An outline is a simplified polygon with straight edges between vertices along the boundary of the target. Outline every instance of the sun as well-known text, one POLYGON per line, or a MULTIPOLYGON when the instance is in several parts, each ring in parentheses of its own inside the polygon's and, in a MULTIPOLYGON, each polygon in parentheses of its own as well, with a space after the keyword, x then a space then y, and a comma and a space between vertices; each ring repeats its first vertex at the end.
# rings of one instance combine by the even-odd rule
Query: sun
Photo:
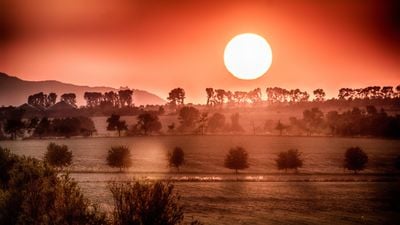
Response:
POLYGON ((257 79, 267 72, 270 67, 272 63, 272 51, 270 46, 266 40, 262 36, 252 33, 244 33, 236 36, 232 39, 228 43, 225 48, 224 55, 224 63, 228 71, 236 77, 240 79, 249 80, 257 79))

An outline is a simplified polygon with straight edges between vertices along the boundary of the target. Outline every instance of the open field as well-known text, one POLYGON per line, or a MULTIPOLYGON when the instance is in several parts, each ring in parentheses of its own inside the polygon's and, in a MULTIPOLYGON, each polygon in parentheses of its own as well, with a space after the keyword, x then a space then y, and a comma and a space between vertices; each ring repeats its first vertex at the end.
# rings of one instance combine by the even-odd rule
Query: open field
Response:
POLYGON ((0 145, 11 149, 12 153, 42 158, 49 142, 54 142, 68 145, 74 154, 71 176, 77 181, 87 196, 107 211, 112 203, 107 186, 109 181, 137 179, 172 179, 181 196, 189 216, 194 216, 207 224, 393 224, 400 219, 400 175, 393 168, 393 160, 400 152, 400 140, 392 140, 355 138, 289 137, 241 136, 152 136, 145 137, 101 138, 86 138, 47 140, 1 141, 0 145), (106 166, 105 160, 108 148, 115 145, 125 145, 131 148, 134 166, 125 173, 118 173, 106 166), (303 152, 304 167, 300 169, 300 174, 285 174, 276 170, 274 160, 279 152, 290 148, 297 148, 303 152), (369 157, 368 168, 360 175, 354 175, 348 172, 344 172, 341 166, 345 149, 352 146, 359 146, 365 150, 369 157), (249 152, 250 169, 241 172, 237 180, 231 171, 223 167, 224 157, 230 147, 241 145, 249 152), (167 166, 167 154, 176 146, 182 147, 186 155, 186 163, 179 173, 167 166))

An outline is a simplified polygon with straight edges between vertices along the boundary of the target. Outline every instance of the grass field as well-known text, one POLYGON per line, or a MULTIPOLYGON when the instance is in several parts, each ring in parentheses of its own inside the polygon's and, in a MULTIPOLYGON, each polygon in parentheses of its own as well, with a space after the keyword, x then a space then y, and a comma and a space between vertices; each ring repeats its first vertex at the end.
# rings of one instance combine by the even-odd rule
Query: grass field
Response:
POLYGON ((52 141, 68 145, 74 154, 73 163, 70 169, 71 175, 79 184, 87 196, 107 211, 112 203, 107 186, 110 181, 137 179, 172 179, 177 190, 181 195, 189 220, 192 215, 208 224, 395 224, 399 221, 400 205, 400 180, 399 173, 393 169, 393 159, 400 154, 400 141, 394 140, 351 138, 238 136, 150 136, 152 137, 86 138, 47 140, 2 141, 0 145, 9 148, 17 154, 42 158, 48 143, 52 141), (115 145, 126 145, 132 150, 133 167, 124 173, 118 173, 106 166, 105 160, 108 148, 115 145), (277 170, 274 161, 278 152, 283 151, 290 148, 297 148, 303 153, 304 165, 299 174, 286 174, 277 170), (365 150, 369 157, 368 168, 359 175, 354 175, 350 172, 345 172, 341 166, 345 149, 352 146, 359 146, 365 150), (249 152, 250 169, 241 172, 237 178, 231 171, 223 167, 224 157, 230 147, 241 145, 249 152), (179 173, 167 166, 167 154, 176 146, 182 147, 186 155, 186 163, 179 173))

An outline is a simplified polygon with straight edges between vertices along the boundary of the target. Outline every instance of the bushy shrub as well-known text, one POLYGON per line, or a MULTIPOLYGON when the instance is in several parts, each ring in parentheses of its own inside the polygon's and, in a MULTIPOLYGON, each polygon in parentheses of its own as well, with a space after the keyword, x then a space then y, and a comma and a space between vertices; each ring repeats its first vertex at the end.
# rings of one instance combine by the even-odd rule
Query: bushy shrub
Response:
POLYGON ((76 224, 95 225, 108 224, 104 214, 99 212, 96 206, 91 204, 81 193, 76 183, 71 180, 67 175, 59 176, 53 168, 42 162, 33 158, 17 156, 0 147, 0 224, 14 225, 15 224, 55 224, 53 225, 76 224))
POLYGON ((285 152, 280 152, 277 159, 276 158, 276 163, 278 170, 283 170, 287 171, 289 169, 295 169, 297 173, 298 168, 302 167, 303 165, 303 159, 301 159, 301 152, 300 152, 296 149, 291 149, 285 152))
POLYGON ((179 168, 183 163, 184 165, 184 151, 179 147, 175 147, 172 153, 169 154, 169 166, 171 167, 175 167, 179 172, 179 168))
POLYGON ((368 161, 368 157, 366 153, 359 147, 351 147, 346 150, 345 155, 344 164, 344 168, 349 169, 347 170, 352 170, 355 174, 359 171, 364 170, 368 161))
POLYGON ((240 147, 234 147, 236 148, 231 148, 227 155, 226 156, 224 163, 224 166, 227 168, 235 170, 236 175, 238 172, 238 170, 242 170, 247 168, 249 167, 248 160, 248 154, 246 150, 244 148, 240 147))
POLYGON ((107 161, 107 165, 109 165, 111 167, 115 167, 120 169, 121 172, 123 168, 128 168, 132 166, 131 154, 129 148, 125 146, 117 146, 115 147, 111 147, 111 148, 108 152, 107 161))
MULTIPOLYGON (((174 186, 169 183, 164 183, 159 181, 155 182, 148 182, 130 181, 132 182, 116 183, 111 183, 110 188, 113 198, 115 206, 113 213, 113 224, 118 225, 124 225, 128 224, 133 225, 174 225, 183 224, 184 214, 183 208, 181 204, 179 204, 180 196, 174 192, 174 186)), ((200 221, 194 221, 188 223, 192 225, 201 225, 200 221)))
POLYGON ((50 165, 52 166, 61 168, 67 166, 71 165, 72 161, 72 151, 68 151, 68 146, 64 145, 58 145, 52 142, 47 147, 47 152, 45 153, 44 160, 46 162, 50 165))

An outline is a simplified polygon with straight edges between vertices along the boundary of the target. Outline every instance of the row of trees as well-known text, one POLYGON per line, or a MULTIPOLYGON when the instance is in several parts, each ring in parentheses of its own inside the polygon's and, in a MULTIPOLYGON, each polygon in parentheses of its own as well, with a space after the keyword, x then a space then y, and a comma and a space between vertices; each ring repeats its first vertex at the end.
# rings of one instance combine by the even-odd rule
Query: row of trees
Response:
MULTIPOLYGON (((40 92, 29 96, 27 100, 27 103, 36 107, 43 108, 47 108, 52 106, 52 105, 56 104, 57 100, 57 94, 52 92, 53 93, 46 94, 42 92, 40 92)), ((72 93, 65 93, 60 96, 60 101, 66 102, 72 106, 76 107, 76 94, 72 93)))
MULTIPOLYGON (((207 132, 211 133, 224 131, 227 132, 243 132, 244 130, 239 122, 239 113, 232 114, 230 118, 231 122, 230 124, 227 123, 224 115, 220 113, 213 113, 211 116, 207 113, 201 113, 197 108, 190 106, 184 106, 179 109, 178 116, 179 126, 176 128, 174 122, 168 126, 168 132, 175 132, 175 130, 179 132, 188 133, 204 134, 207 132)), ((107 130, 113 131, 117 131, 119 136, 121 136, 121 131, 128 130, 128 135, 148 135, 154 133, 159 133, 162 127, 162 124, 159 119, 157 112, 143 112, 137 116, 137 123, 133 125, 128 129, 128 126, 125 120, 122 120, 120 116, 116 114, 112 114, 107 120, 107 130)))
MULTIPOLYGON (((114 205, 112 213, 107 214, 99 210, 98 206, 91 203, 82 193, 77 183, 67 175, 61 174, 48 163, 55 157, 54 153, 66 153, 66 147, 51 144, 45 158, 46 162, 41 161, 33 158, 20 156, 11 153, 8 149, 0 148, 0 224, 14 225, 21 224, 52 224, 57 225, 74 224, 97 225, 181 225, 185 224, 196 225, 202 225, 198 220, 184 221, 185 215, 179 196, 174 190, 174 186, 170 183, 143 181, 114 182, 108 183, 114 205)), ((58 163, 63 165, 67 163, 54 160, 58 163)), ((71 152, 66 155, 71 157, 71 152)))
MULTIPOLYGON (((213 106, 226 104, 231 105, 246 103, 252 103, 254 104, 262 102, 262 92, 260 88, 256 88, 247 92, 245 91, 233 91, 221 89, 206 88, 207 100, 206 106, 213 106)), ((117 92, 111 91, 103 93, 99 92, 85 92, 84 97, 87 108, 105 107, 120 108, 133 106, 133 91, 129 89, 122 89, 117 92)), ((373 99, 385 99, 400 98, 400 84, 396 87, 390 86, 371 86, 363 88, 343 88, 339 89, 338 98, 340 100, 373 99)), ((268 103, 285 103, 308 102, 310 99, 310 94, 299 89, 288 90, 280 87, 267 87, 265 91, 268 103)), ((55 104, 58 96, 54 93, 46 94, 41 92, 28 96, 28 103, 35 106, 47 108, 55 104)), ((171 90, 168 95, 167 100, 169 101, 169 105, 175 107, 184 105, 185 90, 179 87, 171 90)), ((61 100, 71 105, 76 107, 76 95, 73 93, 66 93, 61 96, 61 100)), ((314 101, 321 102, 325 100, 326 93, 323 89, 319 88, 313 91, 314 101)))
POLYGON ((85 92, 84 95, 84 100, 85 98, 87 104, 86 105, 88 108, 105 107, 121 108, 126 107, 131 107, 133 104, 133 90, 127 89, 123 89, 125 90, 120 90, 117 92, 112 91, 106 92, 104 94, 100 92, 85 92))
MULTIPOLYGON (((68 147, 64 145, 57 145, 51 142, 48 146, 44 160, 56 168, 61 168, 70 165, 72 162, 72 152, 68 151, 68 147)), ((109 148, 106 160, 108 166, 117 168, 121 171, 132 166, 132 156, 129 148, 125 146, 117 146, 109 148)), ((356 174, 357 172, 365 169, 368 161, 368 156, 362 148, 358 147, 351 147, 346 150, 344 156, 343 167, 354 172, 356 174)), ((278 170, 285 170, 285 172, 291 169, 296 171, 303 166, 304 159, 301 157, 302 153, 297 149, 291 149, 279 153, 275 161, 278 170)), ((237 175, 239 170, 242 170, 249 168, 249 164, 248 160, 249 156, 248 152, 242 147, 238 146, 230 149, 225 158, 224 163, 224 167, 234 170, 237 175)), ((185 154, 182 148, 176 147, 168 155, 168 163, 170 167, 175 167, 179 172, 179 168, 185 163, 185 154)), ((394 166, 398 169, 400 169, 400 156, 397 156, 394 166)))
MULTIPOLYGON (((258 103, 262 102, 262 92, 260 88, 257 88, 248 92, 244 91, 232 91, 221 89, 206 88, 205 90, 207 95, 207 105, 210 106, 221 105, 225 103, 230 104, 253 103, 258 103)), ((340 88, 338 95, 338 99, 343 100, 368 99, 383 99, 400 98, 400 84, 395 89, 391 86, 386 86, 382 87, 378 86, 372 86, 364 88, 353 89, 349 88, 340 88)), ((299 89, 288 90, 280 87, 267 87, 265 91, 266 92, 267 102, 272 103, 285 103, 308 102, 310 99, 310 94, 299 89)), ((326 94, 324 90, 320 88, 313 90, 314 101, 319 102, 325 101, 326 94)))
MULTIPOLYGON (((290 125, 285 125, 279 121, 275 128, 282 134, 285 131, 297 133, 295 132, 305 132, 309 135, 316 134, 322 134, 324 133, 337 136, 370 136, 377 137, 400 138, 400 115, 392 116, 388 115, 382 108, 379 112, 374 106, 367 106, 364 110, 356 107, 350 110, 345 111, 341 113, 337 111, 330 111, 325 114, 318 108, 305 109, 303 113, 303 118, 299 119, 295 117, 289 118, 290 125)), ((270 122, 266 125, 270 126, 270 122)))
POLYGON ((60 137, 85 136, 90 136, 96 131, 95 126, 93 122, 90 118, 81 116, 77 117, 57 118, 51 119, 44 117, 40 119, 36 117, 29 120, 23 120, 23 110, 15 110, 11 115, 11 117, 5 121, 3 129, 6 134, 10 135, 11 139, 17 139, 17 137, 22 137, 26 134, 29 134, 34 137, 40 137, 38 138, 53 136, 60 137))

